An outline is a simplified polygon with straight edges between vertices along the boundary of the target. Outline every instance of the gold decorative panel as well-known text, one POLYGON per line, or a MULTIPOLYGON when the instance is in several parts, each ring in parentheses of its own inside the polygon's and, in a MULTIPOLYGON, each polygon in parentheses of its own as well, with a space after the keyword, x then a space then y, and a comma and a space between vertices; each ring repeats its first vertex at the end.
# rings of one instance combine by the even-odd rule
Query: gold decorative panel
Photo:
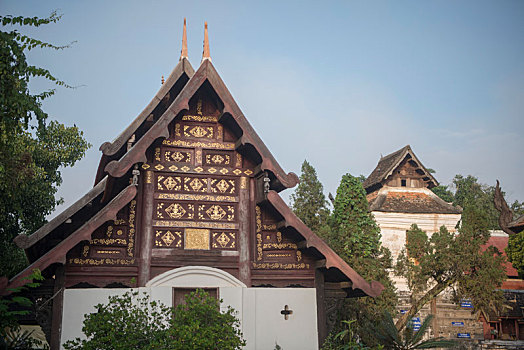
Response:
POLYGON ((235 221, 235 209, 233 205, 222 205, 216 204, 210 205, 206 204, 198 205, 198 219, 202 220, 223 221, 235 221))
POLYGON ((184 136, 188 137, 201 138, 205 138, 212 139, 214 134, 214 128, 210 126, 190 125, 183 125, 183 130, 184 136))
POLYGON ((226 165, 232 166, 232 158, 233 152, 223 152, 211 151, 207 150, 209 151, 205 151, 205 164, 214 166, 221 165, 223 166, 226 165))
POLYGON ((176 230, 155 230, 155 247, 164 248, 182 248, 182 231, 176 230))
POLYGON ((234 232, 229 232, 219 231, 217 232, 212 232, 212 242, 211 244, 213 249, 235 249, 237 248, 236 241, 236 233, 234 232))
POLYGON ((184 249, 195 250, 210 250, 210 230, 206 229, 200 229, 186 228, 185 230, 184 249))
POLYGON ((210 179, 210 187, 211 193, 230 194, 235 193, 236 187, 236 180, 234 179, 227 179, 221 178, 223 179, 210 179))
POLYGON ((194 219, 194 205, 190 203, 166 202, 158 202, 156 205, 156 211, 155 218, 162 219, 194 219))

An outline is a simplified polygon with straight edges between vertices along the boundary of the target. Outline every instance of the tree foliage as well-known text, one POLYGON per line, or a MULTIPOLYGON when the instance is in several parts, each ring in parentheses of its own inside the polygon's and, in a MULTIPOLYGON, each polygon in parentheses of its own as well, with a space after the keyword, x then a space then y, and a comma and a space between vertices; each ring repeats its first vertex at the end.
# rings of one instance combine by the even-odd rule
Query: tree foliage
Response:
MULTIPOLYGON (((13 276, 27 264, 23 252, 11 242, 17 234, 31 233, 45 223, 45 217, 62 201, 54 197, 62 180, 60 168, 74 165, 85 153, 90 146, 83 137, 83 133, 75 126, 68 127, 55 121, 48 120, 48 116, 42 109, 42 101, 55 93, 54 89, 32 94, 29 90, 28 85, 31 78, 40 77, 48 80, 57 85, 69 87, 66 83, 54 77, 48 70, 30 65, 26 61, 25 51, 37 48, 61 49, 68 46, 56 46, 24 35, 15 30, 7 31, 1 30, 0 35, 0 190, 2 194, 0 198, 0 275, 13 276)), ((36 27, 56 22, 61 18, 55 12, 49 18, 0 16, 2 26, 23 25, 36 27)))
POLYGON ((508 259, 512 264, 512 266, 518 271, 520 278, 524 277, 524 231, 514 234, 509 237, 508 245, 505 251, 508 257, 508 259))
POLYGON ((246 344, 239 329, 240 325, 239 321, 235 316, 235 311, 229 307, 223 314, 219 310, 219 302, 200 289, 185 296, 185 303, 172 308, 155 301, 151 301, 146 292, 141 297, 138 291, 130 291, 121 296, 110 296, 108 304, 97 304, 95 313, 85 315, 83 331, 87 339, 76 338, 65 343, 64 348, 68 350, 78 349, 87 350, 162 349, 192 350, 205 349, 239 349, 246 344))
POLYGON ((323 192, 323 186, 318 179, 315 168, 305 159, 301 168, 300 182, 295 191, 291 196, 291 206, 296 215, 314 232, 318 232, 321 226, 325 224, 329 215, 329 211, 324 193, 323 192))
POLYGON ((327 225, 321 229, 320 234, 337 254, 342 258, 367 281, 376 280, 383 284, 385 288, 380 296, 376 298, 365 298, 349 299, 345 301, 345 309, 340 316, 344 319, 356 320, 355 332, 364 343, 374 345, 374 340, 370 326, 377 320, 381 318, 384 310, 394 311, 397 301, 396 292, 388 272, 392 265, 390 251, 381 245, 380 239, 381 237, 380 230, 368 208, 368 204, 365 191, 359 178, 347 174, 342 177, 334 202, 334 209, 327 225))
POLYGON ((490 218, 485 216, 481 208, 468 207, 463 213, 463 224, 457 233, 451 233, 443 225, 439 231, 429 236, 415 224, 407 231, 405 248, 401 252, 398 258, 395 270, 398 275, 406 278, 411 293, 412 307, 397 322, 397 329, 402 330, 409 320, 427 303, 449 287, 453 287, 453 294, 455 301, 466 298, 472 300, 476 310, 482 309, 487 310, 492 307, 501 307, 503 300, 502 293, 496 289, 500 286, 505 278, 504 258, 496 248, 492 246, 484 250, 480 248, 489 240, 489 233, 486 228, 490 218))

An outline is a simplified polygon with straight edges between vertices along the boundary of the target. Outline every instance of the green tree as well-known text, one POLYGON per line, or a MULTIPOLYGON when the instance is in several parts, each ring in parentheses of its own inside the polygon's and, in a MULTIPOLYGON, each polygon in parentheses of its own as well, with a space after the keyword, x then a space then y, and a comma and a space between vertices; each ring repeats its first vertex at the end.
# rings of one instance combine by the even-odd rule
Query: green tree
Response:
POLYGON ((466 298, 472 300, 475 310, 487 310, 491 307, 500 307, 504 301, 501 291, 497 290, 505 279, 504 258, 494 246, 483 251, 481 248, 489 238, 488 226, 489 218, 482 209, 469 206, 463 211, 463 223, 458 233, 450 233, 443 225, 439 232, 433 233, 430 237, 415 224, 407 231, 405 248, 401 252, 398 258, 395 270, 398 275, 406 278, 411 294, 412 301, 410 310, 401 316, 396 325, 399 330, 403 329, 407 323, 423 306, 436 297, 448 287, 453 287, 455 301, 466 298))
POLYGON ((334 202, 334 209, 327 225, 320 230, 320 234, 337 254, 342 258, 365 279, 369 281, 376 280, 383 284, 385 288, 380 296, 376 298, 352 298, 345 301, 344 309, 340 316, 344 319, 357 320, 354 331, 364 343, 373 346, 374 342, 371 325, 382 317, 384 310, 393 311, 397 303, 395 288, 389 276, 388 269, 392 268, 391 255, 389 250, 381 245, 380 239, 381 237, 380 230, 368 208, 368 203, 365 191, 359 178, 346 173, 342 178, 334 202))
POLYGON ((430 190, 433 192, 439 197, 445 201, 451 204, 454 200, 454 194, 450 191, 448 186, 444 185, 440 185, 435 187, 434 187, 430 190))
POLYGON ((240 324, 235 315, 235 311, 230 307, 223 313, 219 311, 219 302, 200 289, 185 296, 185 304, 179 305, 175 308, 168 307, 161 303, 151 300, 145 292, 141 297, 137 291, 130 291, 121 296, 110 296, 108 304, 97 304, 95 313, 85 315, 83 331, 87 339, 76 338, 65 343, 64 348, 68 350, 78 349, 87 350, 170 349, 184 350, 211 349, 239 349, 246 344, 239 329, 240 324))
POLYGON ((518 271, 520 277, 522 278, 524 275, 524 231, 510 235, 507 248, 505 250, 509 260, 514 268, 518 271))
MULTIPOLYGON (((55 93, 54 89, 35 94, 30 93, 28 86, 30 79, 34 77, 42 77, 57 85, 68 87, 64 82, 55 78, 48 70, 30 65, 26 61, 25 51, 37 48, 48 48, 58 50, 68 46, 59 47, 28 37, 15 30, 6 31, 0 30, 0 191, 2 195, 0 199, 0 275, 12 276, 26 266, 27 262, 23 251, 17 248, 12 241, 16 235, 32 233, 47 221, 45 217, 63 200, 54 198, 58 188, 62 181, 60 168, 74 165, 85 153, 90 146, 83 137, 82 133, 76 126, 68 127, 55 121, 48 120, 48 116, 41 108, 42 101, 55 93)), ((61 18, 55 12, 49 18, 0 16, 2 26, 24 25, 37 27, 43 25, 56 22, 61 18)))
POLYGON ((327 206, 327 202, 323 191, 323 187, 318 179, 316 171, 312 165, 305 160, 304 161, 301 168, 300 182, 295 191, 291 196, 291 206, 296 215, 314 232, 318 232, 321 226, 325 224, 329 215, 329 210, 327 206))

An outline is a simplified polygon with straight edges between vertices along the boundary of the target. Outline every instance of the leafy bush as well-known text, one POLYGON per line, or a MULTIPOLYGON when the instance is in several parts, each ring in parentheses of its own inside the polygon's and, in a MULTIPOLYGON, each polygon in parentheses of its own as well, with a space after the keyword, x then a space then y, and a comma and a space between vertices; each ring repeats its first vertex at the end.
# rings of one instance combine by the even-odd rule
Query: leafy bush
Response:
POLYGON ((185 296, 185 304, 173 308, 152 300, 145 292, 141 297, 138 291, 131 290, 120 296, 110 296, 108 305, 100 304, 96 305, 96 312, 85 316, 84 325, 82 329, 87 339, 76 338, 65 343, 64 348, 68 350, 79 349, 86 350, 162 349, 238 349, 246 344, 239 329, 240 324, 238 319, 234 316, 235 311, 229 307, 223 314, 219 310, 219 301, 209 296, 205 291, 198 290, 185 296))

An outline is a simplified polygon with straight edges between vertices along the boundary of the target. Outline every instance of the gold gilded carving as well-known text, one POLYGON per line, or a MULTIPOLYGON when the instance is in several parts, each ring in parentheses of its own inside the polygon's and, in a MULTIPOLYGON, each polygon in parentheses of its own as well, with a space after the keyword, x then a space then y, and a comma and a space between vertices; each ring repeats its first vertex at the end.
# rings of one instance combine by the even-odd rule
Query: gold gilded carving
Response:
POLYGON ((155 235, 156 239, 155 242, 155 246, 160 247, 171 247, 180 248, 182 243, 182 232, 180 231, 166 231, 166 232, 159 230, 157 230, 155 235))
POLYGON ((180 137, 181 136, 180 129, 180 125, 181 124, 177 123, 175 125, 175 135, 180 137))
POLYGON ((143 165, 142 163, 142 168, 145 170, 151 167, 150 166, 150 165, 145 163, 143 165))
POLYGON ((185 230, 184 249, 197 250, 210 250, 210 231, 207 229, 197 229, 189 228, 185 230))
POLYGON ((185 121, 208 122, 218 122, 218 117, 214 116, 193 115, 192 115, 187 115, 182 117, 182 120, 185 121))
POLYGON ((194 171, 198 173, 202 172, 203 170, 204 172, 204 169, 200 167, 196 167, 198 168, 194 168, 194 171))
MULTIPOLYGON (((189 219, 193 219, 194 213, 194 205, 188 203, 187 210, 181 205, 178 203, 173 203, 166 208, 165 211, 171 218, 176 219, 180 219, 184 217, 185 216, 189 219)), ((161 204, 163 205, 163 203, 158 203, 161 204)))
POLYGON ((184 172, 186 172, 192 169, 188 168, 190 167, 185 166, 179 169, 183 171, 184 172))
POLYGON ((208 171, 209 173, 214 174, 217 170, 214 168, 209 168, 208 171))
POLYGON ((296 253, 297 260, 299 263, 302 259, 302 254, 301 252, 297 250, 296 253))
POLYGON ((157 209, 156 214, 158 218, 164 218, 162 213, 163 207, 165 203, 158 203, 157 205, 157 209))
POLYGON ((245 173, 248 177, 249 176, 253 174, 253 171, 252 171, 248 169, 249 170, 244 171, 244 175, 245 173))
POLYGON ((89 252, 89 247, 88 245, 84 245, 83 250, 83 256, 86 257, 88 256, 89 252))
POLYGON ((276 230, 276 224, 264 224, 263 227, 264 230, 269 231, 276 230))
POLYGON ((108 226, 106 234, 108 238, 110 238, 112 234, 113 230, 113 226, 108 226))
POLYGON ((211 186, 210 188, 212 193, 234 193, 235 191, 235 180, 229 179, 230 180, 221 179, 219 182, 218 179, 211 179, 211 186))
POLYGON ((279 230, 277 233, 277 242, 280 243, 282 242, 282 234, 279 230))
POLYGON ((214 205, 212 206, 206 210, 206 214, 209 215, 207 216, 213 220, 220 220, 227 214, 225 210, 224 210, 218 205, 214 205))
POLYGON ((201 165, 202 163, 202 151, 201 149, 197 149, 196 152, 196 165, 201 165))
POLYGON ((155 220, 153 220, 153 226, 162 227, 192 227, 199 228, 222 229, 236 229, 238 225, 234 223, 228 223, 206 222, 180 221, 155 220))
POLYGON ((168 169, 174 172, 174 171, 178 170, 178 167, 174 165, 173 165, 168 168, 168 169))
POLYGON ((243 172, 239 169, 235 169, 233 172, 234 174, 238 176, 239 175, 243 172))
POLYGON ((213 240, 212 241, 212 248, 219 249, 235 249, 236 243, 235 245, 236 240, 234 232, 213 232, 212 235, 213 240))
POLYGON ((240 189, 247 189, 247 177, 241 177, 240 180, 240 189))
POLYGON ((117 235, 121 236, 123 233, 123 231, 121 230, 117 230, 117 235))
POLYGON ((165 168, 164 167, 164 166, 160 164, 159 164, 155 166, 155 169, 159 171, 165 168))
POLYGON ((228 173, 230 171, 228 169, 224 168, 223 167, 220 171, 220 173, 222 173, 224 175, 228 173))
POLYGON ((108 258, 92 259, 88 259, 73 258, 69 259, 69 264, 88 265, 94 266, 107 265, 128 265, 126 266, 132 265, 135 263, 135 259, 118 259, 108 258))
POLYGON ((206 178, 200 178, 184 177, 184 190, 187 191, 201 192, 205 192, 207 191, 207 187, 208 179, 206 178))
POLYGON ((157 161, 161 161, 160 154, 160 148, 155 148, 155 160, 157 161))
POLYGON ((217 138, 220 140, 224 139, 223 138, 223 129, 222 125, 218 125, 217 130, 217 138))
POLYGON ((169 190, 179 191, 181 188, 181 179, 182 178, 174 176, 176 177, 167 176, 164 181, 164 176, 158 176, 157 181, 157 188, 160 190, 164 190, 163 186, 164 186, 169 190))
POLYGON ((298 264, 294 263, 284 263, 286 264, 278 263, 257 263, 253 262, 253 268, 258 269, 281 269, 285 270, 298 269, 309 269, 310 265, 308 264, 302 263, 298 264))
POLYGON ((150 170, 146 171, 146 183, 151 184, 152 182, 152 178, 153 174, 152 171, 148 171, 150 170))
POLYGON ((241 154, 237 152, 236 155, 236 159, 235 166, 238 167, 242 167, 242 156, 241 154))
MULTIPOLYGON (((132 200, 130 203, 129 222, 128 242, 127 251, 129 257, 133 257, 134 255, 134 245, 135 223, 135 219, 136 215, 135 211, 136 207, 136 200, 132 200)), ((134 259, 132 259, 133 261, 134 263, 134 259)))
POLYGON ((259 262, 262 258, 262 235, 261 233, 262 229, 261 214, 261 210, 258 204, 255 208, 256 214, 256 229, 257 235, 256 233, 257 243, 257 259, 259 262))
POLYGON ((169 140, 165 139, 161 144, 172 146, 178 146, 191 148, 194 147, 208 148, 215 149, 222 149, 231 150, 235 149, 235 143, 208 142, 199 142, 201 141, 194 142, 182 140, 169 140))
POLYGON ((198 115, 202 115, 202 100, 200 97, 197 102, 197 113, 198 115))
POLYGON ((127 222, 123 219, 118 219, 113 221, 114 225, 123 225, 127 222))
POLYGON ((95 239, 97 238, 90 240, 90 244, 97 245, 126 245, 127 243, 125 239, 118 239, 120 238, 114 239, 95 239))
POLYGON ((97 250, 96 253, 101 254, 120 254, 120 251, 116 250, 97 250))
POLYGON ((270 257, 290 257, 292 256, 291 253, 268 253, 267 256, 270 257))
POLYGON ((174 152, 168 151, 167 150, 164 154, 165 161, 169 161, 180 162, 190 163, 191 161, 191 154, 190 152, 172 151, 174 152))
POLYGON ((160 193, 158 195, 158 199, 163 199, 186 200, 196 200, 203 201, 224 202, 237 202, 239 198, 232 196, 224 196, 202 195, 184 194, 160 193))
POLYGON ((195 126, 185 125, 183 126, 184 136, 188 137, 205 138, 213 138, 213 127, 203 127, 199 125, 195 126))
POLYGON ((297 249, 297 245, 293 243, 264 243, 263 245, 263 249, 276 249, 280 250, 285 249, 297 249))

